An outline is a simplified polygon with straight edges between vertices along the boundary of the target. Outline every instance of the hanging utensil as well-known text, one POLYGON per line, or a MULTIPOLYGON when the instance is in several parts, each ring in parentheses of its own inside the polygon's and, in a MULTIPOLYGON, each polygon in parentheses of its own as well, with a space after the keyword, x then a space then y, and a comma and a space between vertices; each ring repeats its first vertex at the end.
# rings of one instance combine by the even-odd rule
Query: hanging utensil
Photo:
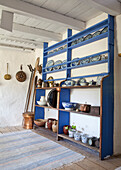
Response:
POLYGON ((22 72, 22 65, 21 64, 20 69, 21 71, 18 71, 16 74, 16 79, 20 82, 24 82, 26 79, 26 74, 23 70, 22 72))
POLYGON ((7 74, 4 75, 4 79, 6 80, 10 80, 11 79, 11 75, 9 74, 8 73, 8 62, 7 65, 7 74))

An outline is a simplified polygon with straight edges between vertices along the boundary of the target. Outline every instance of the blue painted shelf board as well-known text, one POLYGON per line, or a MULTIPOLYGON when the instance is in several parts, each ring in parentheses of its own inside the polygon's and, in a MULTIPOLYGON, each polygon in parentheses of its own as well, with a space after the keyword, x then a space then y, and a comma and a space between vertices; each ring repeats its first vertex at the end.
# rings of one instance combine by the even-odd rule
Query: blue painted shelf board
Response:
POLYGON ((89 39, 85 41, 83 41, 79 43, 69 47, 67 48, 72 49, 83 46, 96 41, 103 39, 107 37, 108 37, 108 32, 101 34, 95 37, 89 39))
POLYGON ((110 74, 106 72, 104 73, 100 73, 96 74, 86 75, 74 77, 63 78, 55 79, 48 80, 44 80, 44 82, 53 81, 64 80, 68 79, 67 80, 73 79, 84 78, 92 77, 105 76, 109 75, 110 74))
POLYGON ((107 58, 106 60, 102 60, 98 61, 85 64, 81 65, 79 65, 66 68, 68 69, 75 69, 84 67, 96 65, 103 64, 108 62, 107 58))
POLYGON ((46 55, 46 56, 43 57, 45 58, 49 58, 54 56, 57 55, 61 54, 67 51, 67 48, 64 49, 56 52, 55 52, 51 54, 46 55))
MULTIPOLYGON (((67 64, 74 62, 75 61, 81 61, 81 60, 90 58, 95 56, 104 54, 110 52, 107 50, 105 51, 104 51, 97 53, 84 57, 77 59, 76 59, 73 61, 73 60, 63 63, 55 65, 54 65, 47 67, 43 67, 42 70, 43 70, 54 67, 63 65, 69 63, 67 64)), ((59 68, 59 70, 60 70, 60 69, 59 68)))
POLYGON ((71 36, 71 37, 68 38, 68 40, 71 39, 72 40, 73 39, 74 40, 81 37, 93 32, 97 31, 102 28, 108 26, 108 19, 107 19, 103 21, 94 25, 94 26, 88 28, 76 34, 71 36))
POLYGON ((64 46, 67 42, 67 39, 65 39, 51 46, 44 49, 44 52, 47 52, 55 49, 62 46, 63 44, 64 46))

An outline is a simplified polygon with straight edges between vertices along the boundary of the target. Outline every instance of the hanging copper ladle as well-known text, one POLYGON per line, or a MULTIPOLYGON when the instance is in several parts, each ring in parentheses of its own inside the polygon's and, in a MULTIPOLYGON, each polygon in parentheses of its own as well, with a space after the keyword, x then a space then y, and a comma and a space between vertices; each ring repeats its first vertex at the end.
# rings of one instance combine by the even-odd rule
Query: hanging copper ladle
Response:
POLYGON ((7 65, 7 74, 4 75, 4 79, 6 80, 10 80, 11 79, 11 75, 9 74, 8 73, 8 62, 7 65))

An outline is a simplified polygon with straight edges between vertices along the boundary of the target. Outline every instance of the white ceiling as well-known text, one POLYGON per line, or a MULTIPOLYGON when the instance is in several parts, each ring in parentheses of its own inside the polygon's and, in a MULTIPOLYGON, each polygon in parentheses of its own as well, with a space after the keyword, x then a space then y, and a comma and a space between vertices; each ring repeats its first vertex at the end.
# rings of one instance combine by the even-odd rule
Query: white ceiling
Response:
MULTIPOLYGON (((5 10, 14 13, 13 22, 13 27, 12 32, 9 32, 5 30, 1 29, 0 34, 0 44, 14 45, 22 47, 35 49, 36 48, 40 48, 42 47, 42 43, 46 41, 48 42, 54 40, 59 42, 62 38, 62 34, 69 28, 80 30, 84 29, 87 21, 103 13, 104 12, 99 9, 101 7, 102 10, 102 4, 97 4, 96 0, 0 0, 0 16, 1 18, 2 10, 5 10), (91 1, 95 1, 93 6, 91 2, 91 1)), ((106 8, 104 8, 105 12, 107 11, 105 10, 109 10, 114 13, 114 9, 109 9, 107 4, 106 8)), ((108 1, 112 2, 115 0, 107 0, 104 2, 108 1)), ((117 5, 121 4, 119 3, 119 1, 117 5)))

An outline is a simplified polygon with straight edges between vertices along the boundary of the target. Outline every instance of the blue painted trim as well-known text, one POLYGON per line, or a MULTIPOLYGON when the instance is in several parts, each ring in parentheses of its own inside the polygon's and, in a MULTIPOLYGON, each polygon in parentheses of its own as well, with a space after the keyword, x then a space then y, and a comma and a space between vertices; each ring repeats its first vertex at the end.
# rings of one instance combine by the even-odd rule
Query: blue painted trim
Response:
MULTIPOLYGON (((86 64, 74 66, 66 68, 56 70, 45 72, 42 73, 45 74, 50 74, 56 72, 65 71, 66 70, 70 70, 78 68, 90 66, 94 65, 103 64, 108 62, 108 60, 100 60, 100 61, 88 63, 86 64)), ((70 77, 70 73, 69 75, 66 77, 70 77)), ((67 73, 68 73, 68 72, 67 71, 67 73)))
MULTIPOLYGON (((67 45, 67 68, 68 68, 70 64, 68 64, 69 61, 71 61, 72 51, 72 50, 68 48, 71 46, 71 43, 68 43, 67 45)), ((71 69, 67 69, 66 72, 66 77, 71 77, 71 69)), ((67 37, 70 38, 68 37, 72 36, 72 30, 70 29, 68 29, 68 33, 67 37)))
POLYGON ((65 71, 67 69, 65 68, 62 69, 54 70, 46 72, 43 72, 43 74, 48 74, 56 72, 65 71))
POLYGON ((95 37, 89 39, 85 41, 83 41, 68 48, 72 49, 82 46, 87 45, 88 44, 102 39, 108 37, 108 32, 101 34, 95 37))
POLYGON ((60 66, 68 63, 66 62, 64 63, 63 63, 51 66, 43 68, 42 67, 43 70, 46 69, 58 66, 60 66))
MULTIPOLYGON (((105 73, 101 73, 97 74, 87 75, 74 77, 68 77, 67 80, 74 79, 82 78, 93 77, 102 76, 106 76, 110 74, 106 72, 105 73)), ((60 78, 58 79, 54 79, 50 80, 51 81, 65 80, 67 79, 65 78, 60 78)), ((43 82, 48 82, 49 80, 46 80, 43 82)))
POLYGON ((88 28, 68 38, 70 39, 68 40, 72 39, 70 40, 74 39, 73 40, 81 37, 96 31, 106 26, 108 26, 108 19, 105 20, 96 24, 95 25, 88 28))
POLYGON ((65 39, 49 47, 47 47, 43 50, 47 52, 48 51, 50 51, 62 46, 66 44, 67 43, 67 39, 65 39))
MULTIPOLYGON (((44 108, 39 107, 35 107, 35 120, 38 119, 44 119, 44 108)), ((37 101, 39 101, 41 96, 45 96, 45 90, 41 89, 36 89, 36 94, 35 101, 35 105, 37 105, 37 101)))
POLYGON ((68 40, 68 42, 70 42, 74 40, 76 40, 76 39, 91 33, 96 31, 106 26, 108 26, 108 19, 105 20, 99 23, 95 24, 95 25, 88 28, 72 36, 69 36, 68 38, 61 41, 49 47, 46 47, 44 50, 45 54, 48 50, 49 51, 53 50, 61 46, 66 44, 68 40))
MULTIPOLYGON (((93 54, 94 55, 91 55, 77 59, 74 61, 79 61, 85 59, 99 55, 104 54, 110 52, 107 50, 102 52, 101 52, 93 54)), ((73 61, 74 60, 70 60, 70 61, 63 63, 55 65, 48 67, 42 68, 43 70, 46 69, 53 67, 58 66, 69 63, 72 63, 73 61)), ((51 72, 50 70, 49 74, 51 72)), ((67 69, 68 69, 68 68, 67 67, 67 69)), ((59 70, 60 72, 60 69, 59 70)))
MULTIPOLYGON (((65 49, 55 52, 51 54, 49 54, 43 57, 45 58, 49 58, 54 56, 57 55, 61 54, 67 51, 66 47, 65 49)), ((46 51, 45 55, 47 53, 46 51)))
MULTIPOLYGON (((43 53, 43 67, 45 67, 47 62, 47 58, 44 58, 45 55, 46 57, 47 53, 43 53)), ((42 80, 46 80, 46 74, 43 74, 44 73, 42 69, 42 79, 42 80)), ((44 49, 48 47, 48 43, 45 42, 43 43, 44 49)))
POLYGON ((108 65, 109 77, 105 78, 103 82, 102 91, 103 91, 102 98, 102 140, 101 153, 101 157, 102 161, 107 155, 113 155, 113 142, 114 124, 114 17, 109 15, 108 18, 108 25, 109 23, 108 32, 108 48, 109 52, 108 61, 108 65))
MULTIPOLYGON (((69 125, 70 123, 70 113, 68 112, 60 111, 59 109, 59 122, 58 126, 59 124, 59 129, 58 133, 61 134, 63 134, 63 126, 65 125, 69 125)), ((59 108, 63 108, 62 103, 63 102, 70 102, 70 89, 61 89, 60 94, 60 99, 59 108)))
POLYGON ((87 75, 74 77, 70 77, 66 78, 69 80, 72 79, 85 78, 91 77, 104 76, 109 75, 109 73, 101 73, 97 74, 87 75))
POLYGON ((103 64, 108 62, 108 60, 102 60, 94 62, 93 62, 81 65, 79 65, 66 68, 68 69, 73 69, 85 67, 95 65, 103 64))

